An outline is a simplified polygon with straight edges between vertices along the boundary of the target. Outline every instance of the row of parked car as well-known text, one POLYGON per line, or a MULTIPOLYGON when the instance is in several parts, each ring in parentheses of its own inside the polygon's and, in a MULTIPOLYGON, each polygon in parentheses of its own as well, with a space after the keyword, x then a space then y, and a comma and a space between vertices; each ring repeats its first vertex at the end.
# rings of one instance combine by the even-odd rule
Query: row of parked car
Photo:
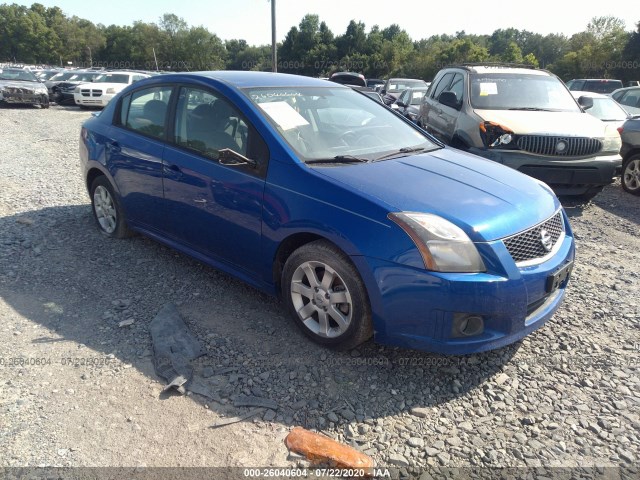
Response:
POLYGON ((0 71, 0 102, 39 105, 43 108, 48 108, 51 102, 62 104, 73 104, 83 107, 105 107, 115 95, 127 86, 137 81, 155 74, 155 72, 127 71, 108 71, 92 69, 86 70, 46 70, 32 71, 28 69, 16 67, 2 67, 0 71))

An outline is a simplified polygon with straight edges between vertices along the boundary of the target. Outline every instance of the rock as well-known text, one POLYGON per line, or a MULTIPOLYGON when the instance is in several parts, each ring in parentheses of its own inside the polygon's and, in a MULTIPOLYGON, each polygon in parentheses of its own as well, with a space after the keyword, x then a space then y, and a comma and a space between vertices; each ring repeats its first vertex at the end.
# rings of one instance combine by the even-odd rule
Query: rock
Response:
POLYGON ((263 420, 269 422, 273 421, 274 420, 276 416, 276 412, 274 410, 268 409, 263 416, 263 420))
POLYGON ((133 325, 135 321, 133 318, 130 318, 119 322, 118 326, 120 327, 120 328, 133 325))
POLYGON ((327 419, 332 422, 334 423, 338 423, 339 421, 339 417, 333 412, 329 412, 327 415, 327 419))
POLYGON ((428 447, 425 449, 425 453, 426 453, 428 457, 434 457, 441 453, 438 449, 430 447, 428 447))
POLYGON ((626 450, 619 448, 617 451, 620 456, 620 458, 624 460, 626 462, 631 464, 635 463, 635 456, 630 452, 626 450))
POLYGON ((416 448, 420 448, 424 447, 424 440, 421 438, 415 437, 411 437, 407 442, 410 446, 416 448))
POLYGON ((400 454, 393 454, 389 455, 389 460, 388 460, 390 464, 395 465, 399 467, 409 467, 410 465, 409 461, 402 455, 400 454))
POLYGON ((496 378, 495 376, 494 382, 498 385, 502 385, 509 380, 509 376, 508 375, 504 373, 500 373, 496 378))
POLYGON ((348 421, 352 421, 356 419, 355 413, 348 409, 343 409, 340 413, 342 417, 346 419, 348 421))
POLYGON ((449 454, 445 452, 442 452, 437 455, 437 458, 441 465, 445 466, 446 465, 450 462, 450 456, 449 454))
POLYGON ((456 447, 460 446, 462 443, 461 439, 458 437, 450 437, 446 439, 446 443, 451 446, 456 447))
POLYGON ((202 371, 202 376, 205 378, 209 378, 215 375, 215 372, 213 368, 209 366, 205 367, 204 367, 202 371))
POLYGON ((411 414, 417 417, 421 418, 425 418, 429 415, 430 411, 430 409, 429 408, 415 407, 410 410, 411 414))

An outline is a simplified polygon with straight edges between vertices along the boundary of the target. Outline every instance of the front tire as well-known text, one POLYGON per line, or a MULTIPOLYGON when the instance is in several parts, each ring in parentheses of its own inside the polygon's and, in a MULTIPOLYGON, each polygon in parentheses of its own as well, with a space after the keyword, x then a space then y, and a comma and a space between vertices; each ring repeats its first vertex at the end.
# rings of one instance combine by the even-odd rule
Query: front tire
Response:
POLYGON ((623 163, 622 168, 621 183, 624 190, 629 193, 636 195, 640 195, 640 154, 636 154, 626 159, 623 163))
POLYGON ((286 261, 282 274, 282 296, 294 320, 304 333, 316 343, 341 350, 347 350, 353 348, 369 339, 373 333, 370 305, 364 284, 358 272, 346 255, 332 244, 322 239, 305 245, 296 250, 286 261))
POLYGON ((115 238, 125 238, 131 236, 131 232, 127 226, 125 216, 116 196, 112 186, 105 176, 99 176, 93 182, 90 191, 93 214, 99 229, 104 235, 115 238))

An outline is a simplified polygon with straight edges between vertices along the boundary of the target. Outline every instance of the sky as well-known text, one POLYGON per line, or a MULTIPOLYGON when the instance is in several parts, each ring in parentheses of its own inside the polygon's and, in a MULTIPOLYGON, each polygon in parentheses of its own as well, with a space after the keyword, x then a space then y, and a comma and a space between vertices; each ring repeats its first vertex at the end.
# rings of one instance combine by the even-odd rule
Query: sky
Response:
MULTIPOLYGON (((592 17, 609 15, 624 19, 628 31, 635 30, 640 17, 639 0, 586 2, 578 9, 570 0, 496 1, 459 0, 451 4, 421 0, 404 0, 398 3, 386 1, 312 0, 276 0, 276 33, 278 41, 282 41, 292 26, 297 26, 305 14, 318 14, 321 21, 325 21, 335 35, 344 34, 350 20, 363 21, 368 32, 374 24, 382 29, 396 22, 415 41, 437 34, 454 34, 460 30, 470 34, 491 34, 495 29, 515 28, 541 34, 560 33, 568 36, 584 30, 592 17)), ((76 16, 106 25, 132 25, 134 21, 157 22, 164 13, 172 13, 184 19, 191 26, 204 26, 224 40, 243 39, 250 45, 271 44, 271 2, 266 0, 109 0, 105 3, 82 0, 38 0, 47 7, 59 6, 67 16, 76 16)), ((4 3, 16 3, 29 6, 36 1, 0 0, 4 3)))

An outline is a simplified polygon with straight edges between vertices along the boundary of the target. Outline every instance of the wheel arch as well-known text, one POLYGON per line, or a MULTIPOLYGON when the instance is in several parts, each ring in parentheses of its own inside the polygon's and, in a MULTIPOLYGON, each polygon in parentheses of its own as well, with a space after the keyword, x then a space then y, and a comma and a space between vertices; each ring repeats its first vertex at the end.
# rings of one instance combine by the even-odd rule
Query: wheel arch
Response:
MULTIPOLYGON (((281 241, 276 251, 272 266, 272 279, 277 295, 281 297, 281 278, 285 263, 291 254, 296 250, 304 245, 317 240, 325 240, 335 245, 336 244, 326 237, 312 232, 300 232, 289 235, 281 241)), ((340 249, 338 245, 335 246, 340 249)))

